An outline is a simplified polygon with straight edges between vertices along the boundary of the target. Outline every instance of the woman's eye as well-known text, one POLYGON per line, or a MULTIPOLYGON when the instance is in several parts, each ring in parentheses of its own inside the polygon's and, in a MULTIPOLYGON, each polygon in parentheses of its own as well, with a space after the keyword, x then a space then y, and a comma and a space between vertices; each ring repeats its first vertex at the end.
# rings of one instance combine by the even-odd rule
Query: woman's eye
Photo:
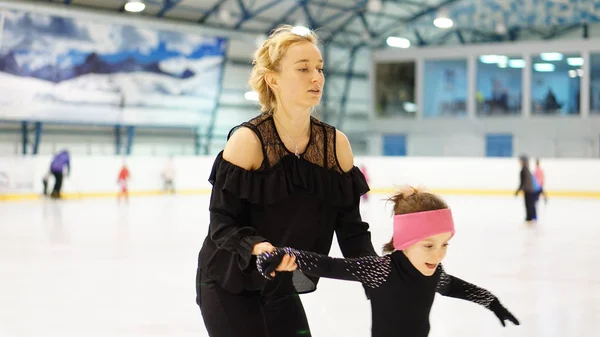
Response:
POLYGON ((433 248, 433 245, 425 245, 425 249, 426 248, 430 249, 433 248))
POLYGON ((307 68, 298 69, 301 71, 304 72, 308 70, 307 68))
POLYGON ((324 69, 322 68, 317 70, 321 73, 323 73, 324 69))

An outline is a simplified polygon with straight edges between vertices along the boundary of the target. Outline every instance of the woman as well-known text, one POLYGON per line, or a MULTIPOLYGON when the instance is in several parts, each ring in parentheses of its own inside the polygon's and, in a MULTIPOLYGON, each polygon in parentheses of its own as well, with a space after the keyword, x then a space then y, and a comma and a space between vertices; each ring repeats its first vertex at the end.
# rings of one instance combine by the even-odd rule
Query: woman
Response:
POLYGON ((291 246, 324 254, 329 253, 335 232, 344 257, 375 255, 367 223, 361 220, 359 204, 360 196, 368 191, 367 184, 359 169, 354 166, 350 143, 343 133, 311 116, 311 110, 319 104, 324 84, 323 63, 315 33, 299 31, 289 25, 277 28, 255 53, 250 84, 259 95, 261 114, 231 130, 225 148, 216 158, 209 180, 213 185, 209 209, 210 219, 209 231, 199 255, 197 275, 197 300, 209 335, 213 337, 269 336, 274 337, 310 336, 310 330, 299 295, 316 290, 318 278, 304 275, 300 272, 282 274, 267 282, 255 267, 256 255, 274 251, 274 246, 291 246))

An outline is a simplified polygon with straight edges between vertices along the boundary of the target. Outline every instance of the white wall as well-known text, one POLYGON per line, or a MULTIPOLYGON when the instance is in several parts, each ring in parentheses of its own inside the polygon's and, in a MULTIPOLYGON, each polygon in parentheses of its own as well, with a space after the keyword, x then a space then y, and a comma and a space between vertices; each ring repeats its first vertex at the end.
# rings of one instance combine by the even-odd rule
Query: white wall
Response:
MULTIPOLYGON (((355 163, 359 166, 363 165, 367 168, 371 188, 376 191, 389 193, 390 189, 405 184, 425 187, 429 189, 449 190, 453 193, 509 193, 515 190, 518 184, 519 167, 516 159, 449 158, 385 157, 357 157, 355 163)), ((123 159, 115 156, 73 156, 72 162, 73 168, 72 174, 65 182, 65 193, 77 196, 98 193, 115 193, 118 188, 116 180, 123 159)), ((551 192, 567 194, 593 192, 600 197, 600 180, 597 175, 600 170, 600 161, 585 159, 578 160, 544 159, 542 163, 546 176, 546 189, 551 192)), ((39 194, 42 188, 41 179, 48 169, 50 161, 50 156, 0 158, 0 196, 15 195, 39 194)), ((174 158, 176 173, 175 183, 178 190, 187 193, 207 193, 211 187, 207 180, 215 157, 201 157, 181 156, 174 158)), ((161 189, 161 171, 166 163, 167 157, 133 157, 126 160, 132 175, 130 187, 133 192, 153 192, 161 189)))
POLYGON ((583 158, 598 158, 600 154, 600 116, 584 119, 573 117, 554 117, 522 119, 518 118, 458 119, 443 119, 411 120, 400 118, 372 119, 369 124, 373 134, 370 138, 371 145, 370 154, 377 155, 382 154, 382 145, 381 135, 387 133, 407 134, 407 155, 412 156, 485 156, 485 136, 489 133, 508 133, 513 134, 513 154, 518 155, 524 153, 534 157, 583 158))

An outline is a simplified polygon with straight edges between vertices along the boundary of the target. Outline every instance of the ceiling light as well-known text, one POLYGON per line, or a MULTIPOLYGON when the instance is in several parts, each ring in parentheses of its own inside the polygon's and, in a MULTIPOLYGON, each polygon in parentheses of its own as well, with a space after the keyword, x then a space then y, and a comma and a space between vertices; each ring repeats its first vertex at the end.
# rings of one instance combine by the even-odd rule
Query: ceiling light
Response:
POLYGON ((310 29, 306 27, 301 25, 297 25, 292 28, 291 32, 298 35, 303 36, 307 35, 310 33, 310 29))
POLYGON ((409 102, 404 102, 403 105, 404 110, 407 112, 412 113, 417 111, 417 107, 415 103, 409 102))
POLYGON ((534 69, 539 72, 552 72, 555 70, 555 66, 554 64, 546 63, 537 63, 535 64, 534 65, 534 69))
POLYGON ((145 5, 142 1, 130 1, 125 4, 124 9, 129 12, 140 12, 144 10, 146 6, 145 5))
POLYGON ((572 58, 567 58, 567 63, 571 66, 581 66, 585 63, 584 62, 583 58, 579 57, 574 57, 572 58))
POLYGON ((507 62, 508 58, 507 56, 501 55, 481 55, 479 58, 480 62, 486 64, 494 64, 503 62, 507 62))
POLYGON ((506 33, 507 31, 506 25, 503 23, 497 23, 495 29, 496 34, 502 35, 506 33))
POLYGON ((387 37, 386 42, 389 46, 399 48, 409 48, 411 44, 409 40, 405 38, 399 37, 387 37))
POLYGON ((381 0, 369 0, 367 3, 367 9, 372 12, 377 12, 381 11, 382 7, 382 3, 381 0))
POLYGON ((450 28, 453 26, 453 22, 451 19, 444 17, 438 17, 440 18, 436 18, 433 23, 436 27, 446 29, 446 28, 450 28))
POLYGON ((259 96, 257 92, 253 91, 249 91, 244 94, 245 99, 249 101, 257 101, 259 100, 259 96))
POLYGON ((266 40, 267 38, 267 36, 263 34, 261 34, 257 36, 254 42, 255 42, 255 46, 258 48, 262 46, 266 40))
POLYGON ((569 70, 569 77, 573 78, 577 77, 577 72, 574 70, 569 70))
POLYGON ((559 53, 553 52, 550 52, 546 53, 542 53, 540 54, 540 58, 545 61, 559 61, 563 59, 563 55, 559 53))
POLYGON ((232 15, 230 11, 223 7, 221 7, 218 12, 217 15, 218 19, 222 22, 221 23, 227 24, 231 24, 233 21, 232 15))
POLYGON ((514 68, 525 68, 526 63, 525 60, 521 59, 512 59, 508 61, 508 63, 509 67, 514 68))

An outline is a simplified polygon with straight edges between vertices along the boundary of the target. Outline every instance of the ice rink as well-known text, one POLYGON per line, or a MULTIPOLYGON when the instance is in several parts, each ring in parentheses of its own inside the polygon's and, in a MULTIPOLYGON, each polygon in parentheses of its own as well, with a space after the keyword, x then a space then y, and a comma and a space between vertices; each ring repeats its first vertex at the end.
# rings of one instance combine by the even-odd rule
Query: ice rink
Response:
MULTIPOLYGON (((0 203, 0 337, 60 336, 113 337, 153 336, 188 337, 206 336, 200 312, 195 303, 195 277, 197 253, 206 234, 208 222, 208 195, 133 198, 129 205, 120 205, 114 199, 52 200, 0 203)), ((432 311, 430 336, 446 337, 485 336, 553 337, 592 336, 600 334, 600 227, 598 199, 551 199, 547 205, 539 204, 539 223, 533 227, 525 225, 522 198, 508 197, 445 196, 455 215, 457 231, 444 264, 447 272, 492 291, 521 322, 521 326, 503 328, 493 313, 473 303, 437 296, 432 311)), ((370 335, 370 308, 360 284, 331 280, 322 280, 316 293, 302 296, 314 337, 366 337, 370 335)), ((385 195, 371 195, 369 202, 363 205, 363 218, 371 224, 374 245, 378 250, 391 236, 390 206, 379 200, 385 195)), ((341 256, 335 241, 330 255, 341 256)))

